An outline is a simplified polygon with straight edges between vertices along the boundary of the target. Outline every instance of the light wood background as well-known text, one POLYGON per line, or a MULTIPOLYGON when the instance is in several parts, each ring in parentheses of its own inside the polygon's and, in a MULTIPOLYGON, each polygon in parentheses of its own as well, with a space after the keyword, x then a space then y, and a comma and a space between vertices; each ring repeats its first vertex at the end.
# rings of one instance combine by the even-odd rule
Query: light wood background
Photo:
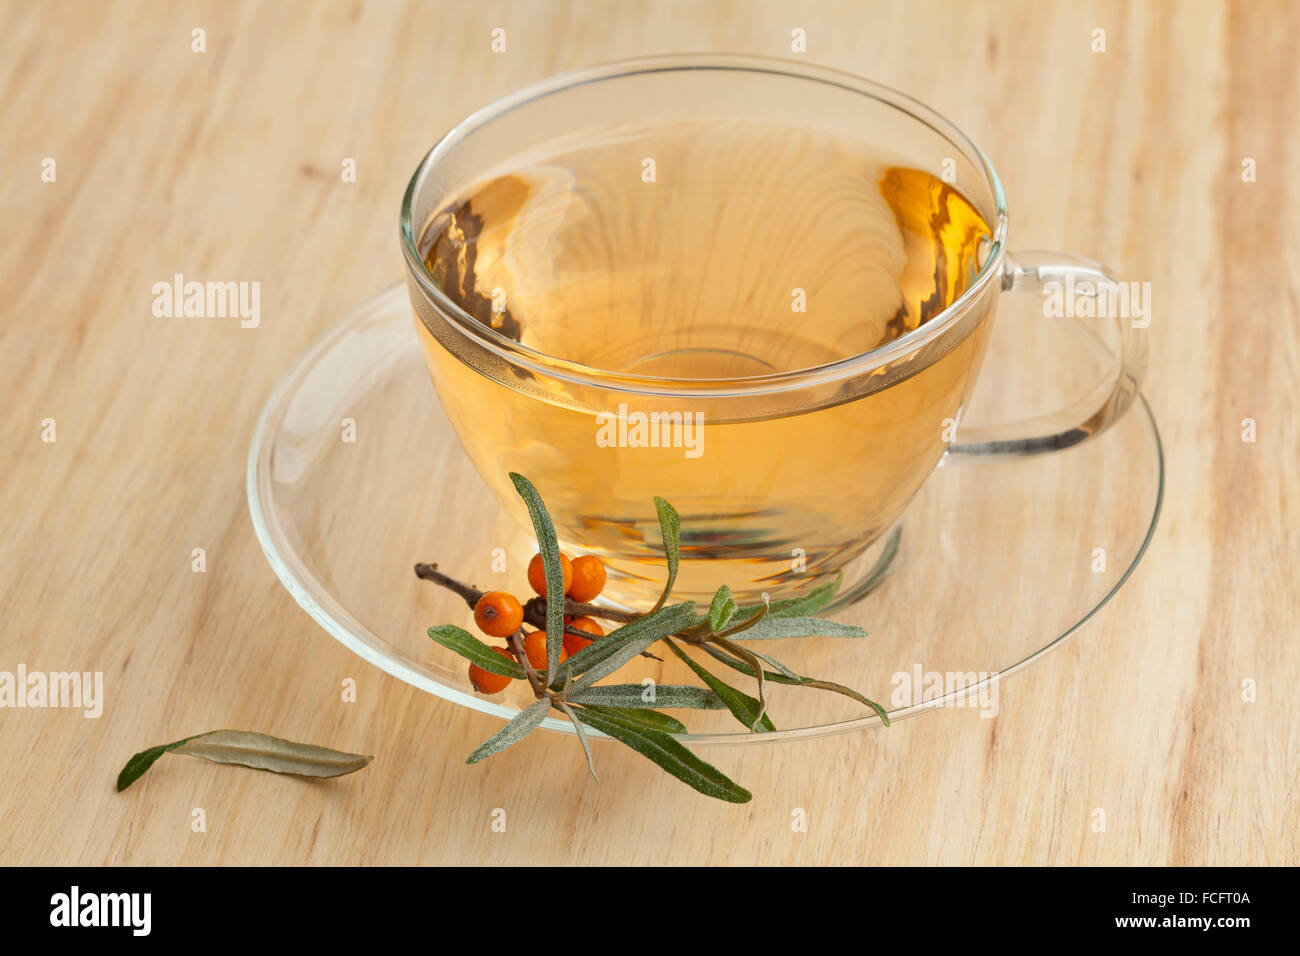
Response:
POLYGON ((4 2, 0 3, 0 422, 0 669, 102 669, 109 703, 98 721, 64 710, 0 710, 0 863, 1299 863, 1300 686, 1296 386, 1300 373, 1300 4, 1292 2, 756 3, 4 2), (788 56, 792 28, 808 31, 808 58, 902 88, 952 118, 994 157, 1013 205, 1013 245, 1085 252, 1154 285, 1148 392, 1164 432, 1169 473, 1164 523, 1131 585, 1075 641, 1007 684, 995 721, 944 710, 875 734, 708 754, 756 795, 741 808, 701 798, 615 745, 601 745, 602 787, 588 781, 574 741, 548 735, 474 768, 462 756, 498 722, 421 693, 362 662, 316 627, 277 582, 255 540, 244 497, 244 461, 257 412, 292 358, 343 311, 402 275, 396 228, 401 189, 422 153, 457 118, 529 81, 578 65, 655 52, 714 49, 788 56), (376 754, 363 773, 322 784, 168 757, 125 795, 111 785, 125 757, 146 746, 229 725, 376 754), (262 282, 262 327, 154 319, 150 286, 174 273, 262 282), (356 677, 359 702, 339 701, 339 680, 356 677), (207 548, 208 573, 191 573, 191 548, 207 548), (508 52, 492 54, 488 33, 506 28, 508 52), (340 182, 342 158, 356 158, 358 182, 340 182), (190 52, 193 28, 206 28, 207 53, 190 52), (790 831, 794 807, 808 812, 807 833, 790 831), (57 182, 41 182, 42 158, 57 160, 57 182), (507 832, 491 832, 492 809, 507 809, 507 832), (207 832, 190 831, 193 807, 205 808, 207 832), (1257 442, 1241 441, 1242 418, 1256 420, 1257 442), (41 442, 44 418, 57 420, 57 442, 41 442), (1091 52, 1093 29, 1106 29, 1106 52, 1091 52), (1242 182, 1244 158, 1256 160, 1257 182, 1242 182), (1094 807, 1106 810, 1106 832, 1090 828, 1094 807), (1256 681, 1257 701, 1242 701, 1242 680, 1256 681))

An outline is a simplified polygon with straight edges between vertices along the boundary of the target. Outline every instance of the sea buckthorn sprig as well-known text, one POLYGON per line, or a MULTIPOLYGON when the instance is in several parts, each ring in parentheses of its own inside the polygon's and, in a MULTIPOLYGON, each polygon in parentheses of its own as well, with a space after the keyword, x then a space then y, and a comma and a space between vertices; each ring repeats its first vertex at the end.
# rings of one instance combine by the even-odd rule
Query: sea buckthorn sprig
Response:
POLYGON ((642 613, 594 604, 608 580, 605 565, 596 555, 582 555, 572 559, 560 552, 554 528, 538 491, 526 477, 509 475, 529 511, 540 548, 527 567, 527 580, 536 596, 523 603, 508 591, 483 592, 444 573, 434 564, 416 564, 416 575, 459 594, 472 610, 476 626, 487 636, 506 639, 506 647, 489 645, 457 625, 430 627, 429 637, 469 660, 469 681, 475 691, 489 695, 503 691, 515 680, 527 680, 536 700, 472 753, 466 762, 475 763, 520 741, 555 711, 570 719, 595 776, 585 725, 632 747, 701 793, 731 802, 747 802, 753 795, 692 753, 676 739, 687 727, 661 709, 728 709, 751 733, 777 730, 768 712, 766 689, 769 683, 810 687, 847 696, 872 709, 888 727, 889 715, 880 705, 843 684, 801 676, 777 660, 738 641, 810 636, 865 637, 861 628, 815 617, 834 597, 839 580, 816 587, 801 597, 740 607, 725 584, 717 590, 706 614, 699 613, 692 602, 668 604, 680 563, 680 517, 664 498, 654 498, 669 573, 662 594, 650 611, 642 613), (648 699, 641 684, 601 684, 639 654, 659 660, 648 648, 661 641, 704 685, 657 685, 648 699), (728 684, 684 651, 677 641, 697 647, 718 662, 756 681, 756 697, 728 684), (619 625, 607 633, 597 619, 619 625))

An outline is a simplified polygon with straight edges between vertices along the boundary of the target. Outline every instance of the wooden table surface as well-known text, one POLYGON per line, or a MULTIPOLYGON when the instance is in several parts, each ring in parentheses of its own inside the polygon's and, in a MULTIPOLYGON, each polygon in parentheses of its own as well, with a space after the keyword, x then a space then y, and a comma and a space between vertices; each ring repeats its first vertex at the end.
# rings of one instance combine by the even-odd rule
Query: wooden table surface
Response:
POLYGON ((98 720, 60 709, 0 711, 0 863, 1001 863, 1299 863, 1300 638, 1296 383, 1300 375, 1300 5, 1293 2, 753 3, 44 2, 0 4, 0 208, 8 236, 0 248, 0 463, 0 670, 102 670, 107 701, 98 720), (243 474, 252 427, 272 387, 302 348, 344 311, 403 274, 395 230, 401 190, 420 155, 456 119, 523 84, 568 68, 645 53, 707 50, 799 56, 899 87, 951 117, 995 159, 1013 206, 1015 245, 1088 253, 1153 286, 1148 394, 1164 435, 1169 480, 1162 526, 1130 586, 1070 644, 1009 682, 994 721, 943 710, 880 733, 709 753, 756 794, 743 808, 701 798, 621 748, 600 746, 604 785, 591 784, 573 741, 547 734, 475 768, 462 757, 500 722, 420 692, 358 659, 301 612, 264 560, 248 517, 243 474), (318 783, 170 757, 124 795, 112 788, 123 759, 143 747, 216 727, 245 727, 377 755, 359 775, 318 783), (175 274, 261 281, 261 326, 155 318, 151 285, 175 274), (790 53, 792 29, 807 30, 807 53, 790 53), (340 680, 357 679, 357 702, 340 701, 340 680), (792 808, 807 811, 807 832, 791 832, 792 808), (191 572, 194 547, 206 549, 207 573, 191 572), (506 53, 489 48, 494 27, 507 30, 506 53), (507 832, 492 832, 493 809, 507 809, 507 832), (356 183, 341 180, 344 159, 356 159, 356 183), (206 52, 192 52, 193 29, 206 30, 206 52), (1256 422, 1256 441, 1242 441, 1244 418, 1256 422))

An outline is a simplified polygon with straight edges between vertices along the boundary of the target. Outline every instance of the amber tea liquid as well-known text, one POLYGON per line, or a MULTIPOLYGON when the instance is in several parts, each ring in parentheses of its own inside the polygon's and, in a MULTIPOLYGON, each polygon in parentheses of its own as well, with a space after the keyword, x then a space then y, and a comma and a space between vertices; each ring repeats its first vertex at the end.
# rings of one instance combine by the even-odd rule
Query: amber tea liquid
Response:
POLYGON ((515 497, 506 473, 520 471, 538 484, 567 548, 603 556, 619 576, 613 592, 630 600, 655 594, 665 572, 652 496, 668 497, 683 516, 683 563, 677 594, 704 600, 719 583, 778 595, 833 573, 894 521, 943 453, 946 421, 957 417, 983 352, 989 321, 915 374, 892 381, 887 367, 816 389, 774 390, 740 399, 725 381, 808 369, 851 358, 918 328, 954 301, 974 281, 990 242, 990 226, 955 187, 856 142, 799 127, 695 119, 613 127, 555 142, 504 162, 438 209, 419 238, 426 266, 441 291, 476 321, 530 350, 604 372, 606 388, 520 369, 485 354, 417 298, 422 340, 441 402, 480 472, 505 501, 515 497), (681 398, 682 386, 709 393, 681 398))

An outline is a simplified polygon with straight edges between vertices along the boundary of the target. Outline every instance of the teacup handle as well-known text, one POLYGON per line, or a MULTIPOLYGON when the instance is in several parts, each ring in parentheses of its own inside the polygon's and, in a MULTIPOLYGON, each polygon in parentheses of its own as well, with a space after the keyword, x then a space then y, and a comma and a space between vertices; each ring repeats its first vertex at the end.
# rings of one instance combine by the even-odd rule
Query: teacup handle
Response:
MULTIPOLYGON (((957 425, 957 440, 949 444, 942 463, 946 465, 1054 451, 1076 445, 1104 431, 1128 409, 1137 393, 1146 370, 1146 343, 1141 331, 1149 320, 1147 315, 1137 326, 1131 317, 1113 316, 1119 327, 1119 350, 1110 370, 1086 395, 1069 406, 1051 414, 1004 424, 966 428, 957 425)), ((1089 296, 1096 300, 1105 283, 1116 289, 1119 281, 1104 265, 1083 257, 1052 251, 1025 251, 1004 257, 1002 291, 1043 292, 1049 282, 1073 285, 1074 296, 1089 296)), ((1113 354, 1112 350, 1087 330, 1087 323, 1109 319, 1066 317, 1057 320, 1077 324, 1084 340, 1113 354)))

